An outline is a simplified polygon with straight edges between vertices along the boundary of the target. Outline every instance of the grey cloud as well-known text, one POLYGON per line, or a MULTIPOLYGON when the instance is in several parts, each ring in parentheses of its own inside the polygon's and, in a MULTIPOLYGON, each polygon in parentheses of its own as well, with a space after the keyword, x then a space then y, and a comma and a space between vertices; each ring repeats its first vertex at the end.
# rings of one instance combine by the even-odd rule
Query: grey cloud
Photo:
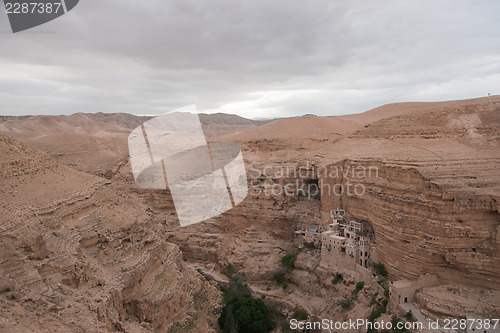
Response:
POLYGON ((128 112, 138 114, 158 114, 181 106, 195 103, 201 111, 225 111, 250 117, 298 115, 308 113, 328 115, 358 112, 393 101, 458 99, 483 96, 500 86, 500 27, 496 15, 500 10, 500 3, 489 1, 361 1, 225 1, 85 0, 66 15, 43 26, 17 34, 10 34, 5 14, 0 14, 0 41, 3 49, 0 55, 0 114, 51 114, 81 112, 128 112))

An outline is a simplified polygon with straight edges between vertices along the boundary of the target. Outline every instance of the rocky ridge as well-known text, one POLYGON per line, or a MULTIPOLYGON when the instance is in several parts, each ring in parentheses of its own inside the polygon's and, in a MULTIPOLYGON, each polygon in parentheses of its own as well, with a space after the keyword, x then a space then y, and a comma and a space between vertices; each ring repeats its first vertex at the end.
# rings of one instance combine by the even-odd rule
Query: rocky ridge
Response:
POLYGON ((178 246, 164 241, 162 226, 155 223, 147 206, 135 201, 129 194, 122 192, 107 180, 79 172, 58 163, 50 157, 4 136, 0 136, 1 171, 2 222, 0 228, 2 253, 0 264, 0 284, 1 330, 16 332, 35 331, 42 332, 90 332, 109 331, 140 332, 164 330, 186 327, 196 327, 204 331, 214 330, 221 296, 214 284, 207 281, 197 272, 185 264, 178 246))

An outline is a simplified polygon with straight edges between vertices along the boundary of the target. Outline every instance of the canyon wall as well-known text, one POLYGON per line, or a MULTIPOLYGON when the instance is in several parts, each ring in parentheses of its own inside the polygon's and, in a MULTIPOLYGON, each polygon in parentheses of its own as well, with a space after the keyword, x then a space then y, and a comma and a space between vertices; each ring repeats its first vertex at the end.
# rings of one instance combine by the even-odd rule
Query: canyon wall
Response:
POLYGON ((222 295, 213 282, 209 282, 184 262, 179 246, 165 241, 163 226, 155 222, 150 209, 130 194, 122 191, 105 179, 82 173, 59 164, 51 157, 0 135, 0 195, 1 199, 0 222, 0 304, 1 310, 0 331, 75 332, 120 331, 134 332, 165 331, 176 327, 180 329, 197 327, 201 331, 216 331, 222 295))
POLYGON ((340 207, 356 219, 370 221, 374 226, 376 246, 380 260, 385 264, 392 279, 413 279, 425 273, 435 274, 443 281, 498 289, 500 284, 500 218, 498 202, 498 196, 477 193, 442 186, 425 178, 416 166, 369 161, 352 161, 346 160, 326 167, 330 170, 345 170, 335 177, 333 172, 326 177, 322 174, 318 175, 320 184, 327 184, 321 196, 323 212, 340 207), (344 193, 328 193, 328 188, 340 185, 344 188, 344 193))

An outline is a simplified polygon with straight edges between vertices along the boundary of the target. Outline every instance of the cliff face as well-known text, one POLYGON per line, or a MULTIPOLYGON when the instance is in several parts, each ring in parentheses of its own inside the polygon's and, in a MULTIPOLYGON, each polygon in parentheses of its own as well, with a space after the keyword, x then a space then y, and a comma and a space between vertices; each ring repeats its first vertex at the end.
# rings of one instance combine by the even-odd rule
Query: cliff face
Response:
POLYGON ((436 274, 444 281, 454 283, 500 289, 500 171, 498 167, 500 160, 498 149, 500 126, 500 107, 498 101, 485 99, 480 102, 473 104, 443 106, 379 120, 353 134, 350 145, 352 154, 364 158, 355 163, 345 161, 333 164, 345 168, 350 164, 358 164, 365 168, 375 167, 378 172, 369 174, 346 173, 329 182, 358 184, 366 189, 366 193, 360 196, 343 194, 340 198, 324 198, 324 209, 332 208, 332 203, 339 202, 354 217, 371 221, 375 228, 377 247, 381 260, 388 265, 390 274, 395 278, 410 278, 426 273, 436 274), (378 151, 368 152, 370 147, 379 146, 378 151))
MULTIPOLYGON (((417 103, 388 105, 363 114, 343 117, 339 125, 348 120, 359 126, 335 133, 323 130, 323 119, 318 119, 315 126, 309 117, 307 131, 299 131, 300 119, 287 120, 281 128, 279 122, 272 123, 272 133, 262 133, 265 127, 225 139, 240 140, 248 159, 274 167, 289 165, 296 168, 312 167, 312 175, 296 176, 302 181, 317 180, 321 191, 321 209, 325 220, 330 209, 343 208, 354 218, 371 222, 374 226, 379 260, 385 263, 393 279, 415 278, 426 273, 436 274, 445 282, 496 289, 500 289, 500 215, 499 211, 500 191, 499 147, 500 141, 500 98, 496 96, 491 98, 437 103, 417 103), (301 139, 293 136, 297 133, 301 133, 301 139), (293 144, 281 144, 289 139, 293 144), (254 131, 259 137, 250 137, 254 131), (265 140, 269 135, 273 140, 265 140)), ((276 182, 289 182, 284 178, 276 182)))
MULTIPOLYGON (((180 228, 172 198, 168 191, 143 190, 137 187, 130 172, 130 164, 126 161, 113 171, 111 182, 116 184, 123 192, 130 193, 150 208, 153 217, 157 223, 165 226, 165 237, 167 241, 178 244, 185 260, 202 266, 206 265, 220 272, 229 264, 234 266, 234 273, 244 278, 248 282, 267 283, 280 265, 281 258, 289 252, 296 250, 292 242, 295 230, 307 225, 320 223, 320 200, 291 200, 282 194, 275 195, 272 193, 279 193, 281 179, 275 177, 265 178, 263 168, 268 164, 252 164, 246 160, 250 191, 246 199, 236 207, 221 215, 201 223, 180 228)), ((268 170, 268 174, 274 173, 268 170)))
POLYGON ((500 217, 497 197, 487 194, 479 195, 469 192, 444 188, 428 179, 424 178, 417 168, 410 166, 395 165, 379 162, 358 162, 346 161, 330 167, 347 169, 350 165, 356 168, 372 168, 372 177, 357 177, 350 172, 338 178, 320 178, 322 182, 329 185, 342 184, 344 188, 351 187, 350 194, 346 191, 340 195, 326 193, 322 195, 323 210, 327 211, 341 206, 354 217, 358 219, 369 221, 373 224, 379 260, 385 263, 392 278, 397 279, 418 278, 421 274, 430 273, 439 276, 443 281, 498 289, 500 285, 500 217))
POLYGON ((221 295, 216 287, 184 263, 178 246, 165 241, 163 227, 153 221, 148 208, 104 179, 81 173, 59 164, 49 157, 1 135, 0 140, 1 167, 0 188, 1 203, 0 246, 0 304, 3 318, 0 324, 1 331, 33 331, 88 332, 102 330, 133 331, 151 331, 166 330, 173 327, 197 327, 208 332, 215 327, 221 295))
POLYGON ((474 288, 460 287, 453 285, 442 285, 433 287, 423 288, 417 291, 416 298, 419 304, 431 315, 435 315, 445 317, 458 317, 464 314, 480 314, 486 318, 496 318, 500 312, 500 297, 497 291, 474 288))

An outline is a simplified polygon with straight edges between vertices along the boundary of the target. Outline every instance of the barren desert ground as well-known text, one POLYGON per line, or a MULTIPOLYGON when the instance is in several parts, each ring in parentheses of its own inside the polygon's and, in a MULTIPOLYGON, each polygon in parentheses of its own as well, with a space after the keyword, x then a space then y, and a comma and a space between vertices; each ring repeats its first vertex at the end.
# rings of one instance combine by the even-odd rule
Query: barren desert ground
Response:
POLYGON ((277 332, 286 330, 289 321, 305 310, 307 319, 328 318, 339 321, 351 318, 368 318, 378 311, 377 320, 403 319, 409 308, 417 318, 499 318, 500 305, 500 95, 474 99, 428 103, 391 103, 360 114, 333 117, 305 116, 261 122, 224 114, 200 115, 202 126, 209 141, 235 142, 240 146, 245 162, 249 194, 241 204, 219 216, 194 225, 180 228, 170 191, 141 189, 135 184, 131 170, 127 140, 130 131, 151 118, 126 114, 80 113, 67 116, 0 117, 0 332, 218 332, 225 288, 236 275, 250 287, 253 298, 261 299, 272 309, 277 332))

